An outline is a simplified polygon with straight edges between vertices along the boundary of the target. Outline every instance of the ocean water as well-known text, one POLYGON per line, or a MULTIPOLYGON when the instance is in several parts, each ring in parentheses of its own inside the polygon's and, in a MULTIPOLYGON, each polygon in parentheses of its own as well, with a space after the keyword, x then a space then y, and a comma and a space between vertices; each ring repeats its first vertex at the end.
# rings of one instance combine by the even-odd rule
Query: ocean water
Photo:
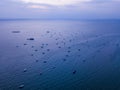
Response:
POLYGON ((96 21, 98 20, 90 21, 64 21, 56 20, 52 21, 52 20, 47 21, 47 20, 43 21, 37 20, 39 21, 31 20, 7 20, 5 21, 0 21, 0 90, 120 90, 120 21, 116 20, 112 21, 113 20, 96 21))

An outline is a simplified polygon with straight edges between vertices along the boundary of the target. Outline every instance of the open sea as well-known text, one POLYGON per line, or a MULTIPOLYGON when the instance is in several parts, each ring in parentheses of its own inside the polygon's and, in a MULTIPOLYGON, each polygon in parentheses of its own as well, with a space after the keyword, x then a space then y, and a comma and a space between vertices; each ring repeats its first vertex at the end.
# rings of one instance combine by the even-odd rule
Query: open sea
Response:
POLYGON ((86 21, 72 20, 36 20, 1 20, 0 23, 0 90, 120 90, 120 20, 93 20, 86 21))

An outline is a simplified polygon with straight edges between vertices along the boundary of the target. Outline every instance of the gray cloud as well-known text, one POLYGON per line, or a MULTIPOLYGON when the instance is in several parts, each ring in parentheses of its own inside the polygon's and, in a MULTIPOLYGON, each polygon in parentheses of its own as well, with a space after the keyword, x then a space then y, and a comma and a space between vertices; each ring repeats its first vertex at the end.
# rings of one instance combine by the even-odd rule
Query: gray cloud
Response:
POLYGON ((46 4, 40 4, 26 3, 22 3, 11 0, 1 0, 0 5, 0 18, 59 18, 57 19, 62 18, 81 19, 90 19, 94 18, 96 19, 103 18, 120 18, 120 9, 119 11, 120 5, 120 1, 118 0, 94 0, 90 2, 86 2, 74 4, 63 6, 57 6, 46 4))

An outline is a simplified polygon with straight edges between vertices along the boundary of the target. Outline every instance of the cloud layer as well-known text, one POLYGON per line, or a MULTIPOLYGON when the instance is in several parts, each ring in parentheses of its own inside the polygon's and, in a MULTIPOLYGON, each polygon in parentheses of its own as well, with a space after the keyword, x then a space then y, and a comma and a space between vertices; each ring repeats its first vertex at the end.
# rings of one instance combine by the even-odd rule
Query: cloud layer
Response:
POLYGON ((120 5, 120 0, 1 0, 0 5, 0 18, 43 18, 41 19, 48 18, 58 19, 60 18, 81 19, 100 19, 109 18, 113 19, 116 18, 120 18, 120 9, 119 11, 120 5))
POLYGON ((46 4, 51 5, 60 6, 63 5, 61 6, 67 5, 71 5, 83 2, 89 2, 93 0, 19 0, 25 3, 29 3, 38 4, 46 4))

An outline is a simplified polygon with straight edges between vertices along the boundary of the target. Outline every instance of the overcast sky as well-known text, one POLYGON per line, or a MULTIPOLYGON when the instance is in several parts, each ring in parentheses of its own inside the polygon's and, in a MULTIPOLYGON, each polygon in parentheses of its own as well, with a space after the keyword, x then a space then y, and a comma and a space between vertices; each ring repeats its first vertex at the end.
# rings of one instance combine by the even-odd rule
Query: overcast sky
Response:
POLYGON ((32 18, 49 19, 65 19, 63 18, 70 19, 120 19, 120 0, 0 0, 0 18, 32 18))

